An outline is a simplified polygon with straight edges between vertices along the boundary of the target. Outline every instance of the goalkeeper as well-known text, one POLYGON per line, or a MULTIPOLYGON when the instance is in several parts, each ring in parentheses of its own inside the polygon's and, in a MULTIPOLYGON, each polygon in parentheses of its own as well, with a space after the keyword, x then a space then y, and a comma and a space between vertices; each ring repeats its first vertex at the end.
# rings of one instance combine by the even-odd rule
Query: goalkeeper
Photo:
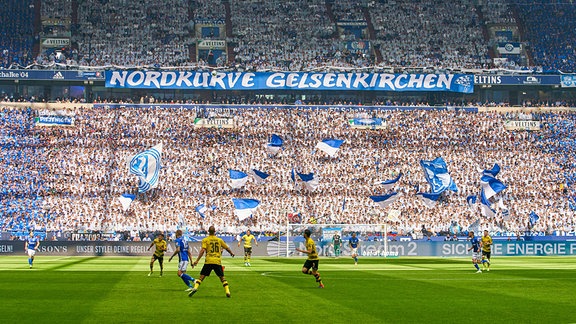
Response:
POLYGON ((341 252, 341 247, 342 241, 340 235, 337 233, 335 233, 332 239, 332 243, 334 250, 335 257, 337 258, 340 256, 341 252))

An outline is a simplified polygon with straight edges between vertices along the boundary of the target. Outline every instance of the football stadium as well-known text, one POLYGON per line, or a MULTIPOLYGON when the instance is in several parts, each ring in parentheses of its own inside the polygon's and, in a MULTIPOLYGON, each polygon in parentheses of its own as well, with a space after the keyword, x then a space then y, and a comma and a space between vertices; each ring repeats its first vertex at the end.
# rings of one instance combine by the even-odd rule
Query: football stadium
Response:
POLYGON ((570 0, 140 0, 4 0, 0 9, 0 264, 1 323, 140 323, 163 322, 224 323, 348 323, 353 321, 385 323, 461 323, 469 320, 496 323, 575 323, 576 256, 576 3, 570 0))

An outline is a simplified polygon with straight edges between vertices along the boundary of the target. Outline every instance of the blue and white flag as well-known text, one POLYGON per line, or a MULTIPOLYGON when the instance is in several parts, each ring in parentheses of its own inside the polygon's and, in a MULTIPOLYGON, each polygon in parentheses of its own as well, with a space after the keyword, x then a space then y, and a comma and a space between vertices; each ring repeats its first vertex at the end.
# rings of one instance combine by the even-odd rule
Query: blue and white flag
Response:
POLYGON ((282 138, 279 136, 275 134, 272 134, 270 142, 266 145, 266 147, 270 154, 277 154, 280 149, 282 148, 283 142, 282 138))
POLYGON ((199 204, 195 209, 202 218, 205 218, 205 214, 208 209, 204 204, 199 204))
POLYGON ((118 198, 123 208, 123 211, 127 211, 129 208, 131 204, 136 197, 135 195, 131 194, 123 194, 118 198))
POLYGON ((257 184, 262 184, 266 181, 264 180, 269 177, 269 174, 266 173, 258 170, 256 169, 251 169, 250 172, 250 174, 256 183, 257 184))
POLYGON ((479 233, 480 229, 480 219, 475 220, 473 223, 469 225, 468 230, 471 231, 476 232, 474 233, 479 233))
POLYGON ((344 143, 344 140, 332 139, 324 139, 324 140, 320 142, 316 145, 316 149, 317 148, 329 155, 330 157, 334 157, 342 144, 344 143))
POLYGON ((138 193, 144 193, 152 189, 157 187, 159 178, 159 172, 161 168, 161 161, 162 145, 161 143, 151 148, 137 154, 131 158, 129 160, 128 166, 131 173, 137 175, 139 178, 138 193))
POLYGON ((400 173, 395 179, 387 180, 380 182, 376 183, 383 186, 385 190, 389 190, 392 189, 402 176, 404 174, 400 173))
POLYGON ((499 42, 497 48, 498 52, 501 54, 508 54, 517 55, 521 54, 521 43, 517 42, 499 42))
POLYGON ((235 214, 239 219, 241 221, 252 216, 254 210, 259 206, 260 203, 261 202, 255 199, 246 199, 232 198, 233 203, 235 208, 235 214))
POLYGON ((501 181, 491 176, 483 175, 481 178, 480 183, 483 191, 486 197, 486 199, 489 199, 502 191, 507 188, 501 181))
POLYGON ((477 196, 475 195, 471 195, 466 198, 468 205, 468 206, 471 211, 471 212, 475 212, 475 208, 477 200, 477 196))
POLYGON ((392 203, 398 199, 398 195, 397 192, 394 192, 390 194, 382 195, 370 196, 370 198, 382 208, 385 208, 392 204, 392 203))
POLYGON ((441 156, 432 161, 421 160, 420 163, 424 170, 425 176, 427 181, 431 187, 431 193, 440 193, 448 189, 454 192, 459 191, 448 172, 446 163, 441 156))
POLYGON ((317 177, 312 173, 307 174, 303 174, 296 172, 296 173, 302 182, 303 187, 309 191, 314 191, 319 185, 319 181, 317 177))
POLYGON ((495 210, 491 208, 491 204, 485 194, 484 190, 482 190, 480 195, 481 197, 480 203, 481 211, 482 215, 489 218, 494 218, 496 214, 495 210))
POLYGON ((532 226, 541 218, 533 211, 531 211, 529 215, 529 221, 531 226, 532 226))
POLYGON ((495 178, 499 173, 501 169, 499 165, 496 163, 495 163, 492 169, 487 169, 483 170, 483 176, 490 176, 495 178))
POLYGON ((229 169, 229 173, 231 182, 231 184, 230 184, 233 189, 237 189, 242 187, 247 183, 248 179, 249 179, 247 174, 243 172, 237 170, 229 169))
POLYGON ((433 208, 437 203, 440 197, 441 193, 417 193, 416 195, 421 199, 425 206, 429 208, 433 208))
POLYGON ((498 206, 501 211, 503 219, 508 219, 510 215, 509 209, 504 205, 503 200, 501 197, 498 202, 498 206))

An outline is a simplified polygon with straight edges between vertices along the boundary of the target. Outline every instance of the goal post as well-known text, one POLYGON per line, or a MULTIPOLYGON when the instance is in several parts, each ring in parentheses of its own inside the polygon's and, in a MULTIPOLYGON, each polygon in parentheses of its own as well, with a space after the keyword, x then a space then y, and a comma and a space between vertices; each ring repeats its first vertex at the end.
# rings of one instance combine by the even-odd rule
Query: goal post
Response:
POLYGON ((351 256, 351 250, 348 244, 351 234, 355 232, 360 241, 360 245, 358 252, 360 256, 385 257, 393 257, 399 255, 395 252, 389 252, 387 235, 388 231, 388 224, 297 224, 287 223, 285 250, 285 257, 298 256, 303 256, 303 254, 295 251, 295 248, 305 249, 305 242, 303 234, 306 229, 311 230, 311 237, 316 244, 317 251, 319 256, 330 257, 335 257, 334 247, 332 243, 333 236, 337 233, 340 235, 342 241, 341 246, 341 256, 351 256))

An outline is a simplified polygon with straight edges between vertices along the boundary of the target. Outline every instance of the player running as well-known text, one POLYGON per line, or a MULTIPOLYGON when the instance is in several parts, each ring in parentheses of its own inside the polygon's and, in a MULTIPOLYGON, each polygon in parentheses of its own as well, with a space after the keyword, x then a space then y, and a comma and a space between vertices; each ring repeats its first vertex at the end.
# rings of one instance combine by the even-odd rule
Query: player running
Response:
POLYGON ((351 256, 354 260, 356 266, 358 263, 358 252, 359 244, 360 246, 359 240, 356 235, 356 233, 352 233, 352 235, 350 239, 349 240, 349 246, 351 249, 351 256))
POLYGON ((156 247, 153 255, 150 261, 150 273, 147 275, 150 276, 153 274, 153 269, 154 263, 157 259, 160 267, 160 277, 164 276, 163 275, 163 262, 164 254, 167 249, 167 243, 164 239, 164 235, 161 233, 157 235, 157 236, 149 246, 148 251, 154 246, 156 247))
POLYGON ((484 232, 483 236, 481 240, 482 254, 482 263, 483 267, 486 271, 490 271, 491 260, 491 247, 493 243, 492 239, 489 234, 488 230, 484 230, 484 232))
POLYGON ((477 270, 476 273, 482 273, 482 271, 479 266, 478 263, 480 263, 481 258, 480 255, 480 244, 481 246, 480 240, 476 237, 475 236, 473 231, 469 231, 468 237, 472 240, 470 241, 472 245, 468 250, 468 251, 472 250, 473 251, 472 258, 472 262, 474 266, 477 270))
POLYGON ((34 232, 31 231, 25 243, 25 250, 26 250, 29 257, 28 260, 30 270, 33 266, 33 263, 36 251, 40 245, 40 242, 38 238, 34 236, 34 232))
POLYGON ((241 239, 238 243, 238 248, 240 245, 242 240, 243 242, 244 240, 244 265, 249 267, 251 266, 250 262, 252 251, 252 241, 254 241, 256 246, 258 246, 258 243, 256 238, 252 235, 250 230, 247 230, 245 235, 242 236, 241 239))
POLYGON ((304 264, 302 269, 302 273, 314 276, 318 284, 319 284, 318 288, 324 288, 324 285, 318 271, 319 258, 316 249, 315 242, 311 238, 311 231, 308 229, 306 229, 303 234, 305 241, 306 250, 296 248, 295 250, 299 252, 304 253, 308 255, 308 257, 304 264))
POLYGON ((188 264, 192 257, 189 248, 188 241, 183 236, 182 230, 177 230, 175 244, 176 242, 176 249, 173 254, 169 259, 169 263, 174 256, 178 254, 179 258, 178 272, 177 274, 189 288, 185 291, 192 291, 194 288, 192 284, 195 280, 186 273, 188 264))

